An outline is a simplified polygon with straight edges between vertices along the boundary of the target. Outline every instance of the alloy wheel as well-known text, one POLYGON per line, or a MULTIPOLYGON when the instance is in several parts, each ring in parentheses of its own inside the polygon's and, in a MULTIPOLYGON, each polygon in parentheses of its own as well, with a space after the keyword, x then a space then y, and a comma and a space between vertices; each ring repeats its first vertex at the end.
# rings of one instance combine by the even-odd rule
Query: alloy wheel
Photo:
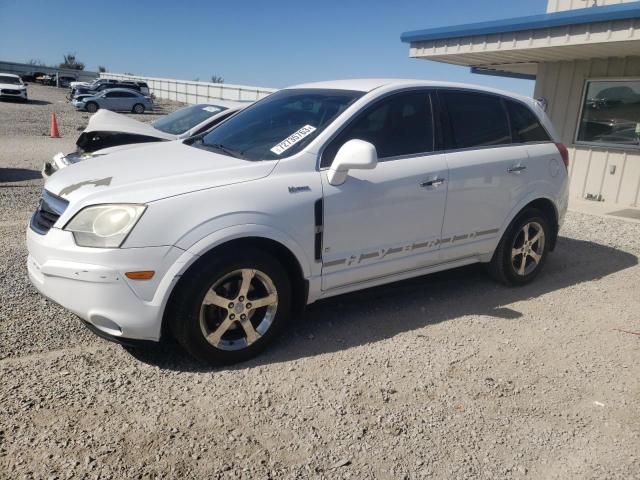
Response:
POLYGON ((227 274, 220 278, 207 290, 200 308, 200 327, 203 335, 212 346, 224 350, 238 350, 246 348, 259 340, 269 329, 275 316, 278 304, 278 295, 274 283, 269 276, 259 270, 251 269, 240 269, 227 274))
POLYGON ((517 234, 514 239, 511 251, 511 260, 513 269, 518 275, 523 276, 529 275, 537 268, 541 261, 544 253, 545 243, 545 236, 543 228, 539 223, 534 221, 526 223, 517 234))

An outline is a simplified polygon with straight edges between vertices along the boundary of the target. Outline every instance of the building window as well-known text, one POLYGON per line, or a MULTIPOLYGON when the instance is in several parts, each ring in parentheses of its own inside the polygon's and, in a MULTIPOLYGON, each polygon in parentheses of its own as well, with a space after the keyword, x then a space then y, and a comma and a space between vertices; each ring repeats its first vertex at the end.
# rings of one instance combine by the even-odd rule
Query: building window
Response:
POLYGON ((576 142, 608 146, 617 146, 625 148, 640 148, 640 79, 629 79, 625 80, 587 80, 576 142))

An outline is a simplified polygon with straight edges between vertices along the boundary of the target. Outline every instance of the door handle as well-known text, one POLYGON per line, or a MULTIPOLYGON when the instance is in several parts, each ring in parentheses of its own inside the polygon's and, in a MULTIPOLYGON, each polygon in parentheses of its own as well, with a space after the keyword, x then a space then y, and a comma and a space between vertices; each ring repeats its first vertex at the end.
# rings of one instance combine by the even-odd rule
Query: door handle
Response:
POLYGON ((526 170, 527 167, 522 165, 517 165, 509 168, 508 167, 508 172, 511 173, 519 173, 525 170, 526 170))
POLYGON ((420 182, 420 187, 424 188, 429 187, 437 187, 444 183, 446 179, 438 177, 437 178, 425 181, 421 183, 420 182))

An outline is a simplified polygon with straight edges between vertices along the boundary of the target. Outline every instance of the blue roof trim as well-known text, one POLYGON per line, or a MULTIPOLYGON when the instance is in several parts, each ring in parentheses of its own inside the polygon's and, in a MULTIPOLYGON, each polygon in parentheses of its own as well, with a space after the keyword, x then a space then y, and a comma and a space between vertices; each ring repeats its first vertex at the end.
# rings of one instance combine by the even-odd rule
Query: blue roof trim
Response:
POLYGON ((401 41, 406 43, 422 41, 429 41, 463 37, 539 29, 588 23, 636 18, 640 18, 640 2, 628 3, 597 7, 592 7, 566 11, 491 21, 405 32, 401 36, 401 41))
POLYGON ((511 72, 507 72, 487 69, 488 68, 470 67, 470 72, 474 74, 479 74, 493 76, 505 77, 510 78, 530 80, 536 80, 536 75, 532 74, 528 74, 511 72))

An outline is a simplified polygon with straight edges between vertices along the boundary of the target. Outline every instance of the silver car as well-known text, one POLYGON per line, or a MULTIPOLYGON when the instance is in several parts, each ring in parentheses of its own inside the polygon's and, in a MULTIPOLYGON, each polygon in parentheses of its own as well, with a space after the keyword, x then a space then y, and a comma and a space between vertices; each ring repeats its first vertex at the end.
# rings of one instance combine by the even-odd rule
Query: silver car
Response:
POLYGON ((153 103, 150 97, 144 96, 139 92, 134 90, 121 88, 116 88, 112 89, 108 89, 94 95, 80 95, 71 102, 77 110, 85 110, 93 114, 99 109, 103 109, 115 111, 126 111, 141 114, 148 110, 153 110, 153 103))

